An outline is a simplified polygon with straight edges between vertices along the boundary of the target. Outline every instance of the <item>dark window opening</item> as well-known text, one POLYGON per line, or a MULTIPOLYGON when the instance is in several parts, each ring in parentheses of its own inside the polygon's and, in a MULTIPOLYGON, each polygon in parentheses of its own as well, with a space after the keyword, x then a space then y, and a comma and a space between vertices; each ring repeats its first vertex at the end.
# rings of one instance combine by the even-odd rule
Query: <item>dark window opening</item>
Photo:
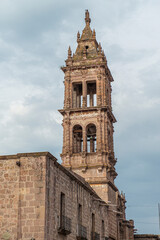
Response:
POLYGON ((86 50, 90 47, 89 46, 85 46, 86 50))
POLYGON ((102 238, 103 239, 105 239, 105 232, 104 221, 102 220, 101 232, 102 238))
POLYGON ((92 213, 92 232, 95 232, 95 214, 92 213))
POLYGON ((82 225, 82 205, 80 204, 78 204, 78 217, 77 221, 78 219, 77 234, 77 239, 80 239, 87 240, 87 229, 86 227, 82 225))
POLYGON ((93 124, 89 124, 87 127, 87 152, 96 152, 96 126, 93 124))
POLYGON ((92 223, 91 227, 92 231, 91 229, 92 233, 91 231, 92 239, 95 239, 95 214, 92 213, 92 223))
POLYGON ((63 224, 63 219, 65 215, 65 194, 63 193, 61 193, 60 200, 60 225, 62 228, 63 224))
POLYGON ((83 142, 82 131, 82 127, 79 125, 75 125, 73 129, 73 153, 77 153, 82 152, 83 148, 83 142))
POLYGON ((66 216, 65 213, 65 194, 61 192, 60 199, 60 225, 58 231, 60 234, 67 235, 71 233, 71 219, 66 216))
POLYGON ((82 205, 80 204, 78 204, 78 224, 82 224, 82 205))
POLYGON ((73 94, 72 98, 73 104, 72 103, 73 107, 74 108, 78 108, 82 107, 82 83, 76 83, 78 84, 73 84, 73 94))
POLYGON ((96 91, 96 82, 91 82, 93 83, 87 83, 87 107, 89 107, 96 106, 97 104, 96 100, 97 102, 96 91))

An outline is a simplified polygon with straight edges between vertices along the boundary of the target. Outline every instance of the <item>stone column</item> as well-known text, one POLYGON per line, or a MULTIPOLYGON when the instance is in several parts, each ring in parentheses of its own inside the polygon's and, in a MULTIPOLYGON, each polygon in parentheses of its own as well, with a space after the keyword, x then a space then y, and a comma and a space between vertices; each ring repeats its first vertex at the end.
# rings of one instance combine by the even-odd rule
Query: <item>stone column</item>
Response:
POLYGON ((80 91, 78 87, 77 88, 77 92, 76 90, 77 94, 77 107, 79 108, 81 104, 80 91))
POLYGON ((65 127, 64 118, 63 120, 63 124, 62 122, 63 130, 63 145, 62 154, 66 153, 65 152, 65 135, 66 137, 65 131, 65 127))
POLYGON ((92 136, 91 135, 90 142, 90 152, 94 152, 94 140, 92 136))
POLYGON ((96 130, 97 140, 97 150, 98 152, 102 150, 102 121, 101 112, 99 109, 98 114, 99 115, 98 118, 97 131, 96 130))
POLYGON ((69 108, 70 106, 70 73, 66 73, 65 80, 65 93, 64 102, 64 106, 65 108, 69 108))
POLYGON ((100 106, 101 104, 101 76, 99 73, 97 76, 97 106, 100 106))
POLYGON ((91 89, 90 96, 90 107, 94 106, 93 91, 91 89))
POLYGON ((70 146, 71 142, 70 139, 71 141, 70 136, 70 126, 69 113, 67 113, 66 120, 65 119, 66 129, 66 145, 65 143, 66 147, 66 152, 69 153, 70 151, 70 146))
POLYGON ((103 105, 107 105, 107 85, 106 80, 107 82, 106 76, 104 76, 104 88, 103 86, 104 94, 103 105))
POLYGON ((77 105, 77 101, 76 90, 75 91, 73 86, 72 100, 72 107, 74 108, 78 107, 75 105, 77 105))
POLYGON ((77 139, 77 151, 78 153, 81 152, 81 140, 79 136, 77 139))
POLYGON ((83 129, 83 152, 87 152, 87 138, 86 133, 86 129, 87 128, 83 129))
POLYGON ((83 83, 83 105, 81 106, 86 107, 87 107, 87 84, 84 78, 83 83))
POLYGON ((72 144, 73 148, 72 146, 72 152, 75 153, 76 151, 76 140, 75 136, 72 136, 73 141, 72 139, 73 143, 72 144))

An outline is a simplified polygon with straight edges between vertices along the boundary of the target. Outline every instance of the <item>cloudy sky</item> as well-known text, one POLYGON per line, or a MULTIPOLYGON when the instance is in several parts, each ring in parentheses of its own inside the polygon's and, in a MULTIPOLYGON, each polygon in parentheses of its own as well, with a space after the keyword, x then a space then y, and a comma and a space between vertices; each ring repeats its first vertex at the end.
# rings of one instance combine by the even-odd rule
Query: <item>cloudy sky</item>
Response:
POLYGON ((160 202, 160 124, 160 33, 159 29, 160 21, 160 0, 83 0, 79 1, 73 0, 0 0, 0 6, 0 136, 0 154, 4 155, 22 152, 49 151, 60 160, 60 156, 62 145, 62 134, 61 117, 57 110, 63 107, 63 74, 60 69, 66 59, 68 46, 74 51, 76 47, 76 39, 77 31, 84 29, 84 13, 86 8, 90 11, 91 19, 91 27, 96 29, 97 40, 101 43, 106 55, 110 69, 115 80, 112 85, 113 89, 113 108, 117 121, 115 125, 115 150, 118 160, 116 168, 119 174, 116 181, 117 186, 126 193, 127 203, 127 219, 135 219, 135 226, 139 233, 159 233, 158 216, 158 202, 160 202))

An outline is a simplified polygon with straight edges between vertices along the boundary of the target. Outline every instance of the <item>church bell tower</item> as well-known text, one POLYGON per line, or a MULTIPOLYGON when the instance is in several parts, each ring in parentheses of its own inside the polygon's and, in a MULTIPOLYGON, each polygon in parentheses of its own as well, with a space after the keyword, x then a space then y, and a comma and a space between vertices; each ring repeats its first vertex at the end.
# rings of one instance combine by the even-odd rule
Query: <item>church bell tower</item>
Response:
POLYGON ((113 80, 112 76, 108 67, 106 57, 100 43, 97 43, 95 29, 91 30, 90 25, 91 21, 88 10, 85 11, 85 27, 81 34, 77 33, 77 50, 72 54, 71 48, 68 49, 68 57, 65 65, 62 69, 65 75, 64 80, 65 89, 64 104, 64 108, 60 112, 63 116, 63 148, 61 156, 63 166, 75 172, 83 177, 88 182, 101 198, 107 201, 114 198, 112 193, 117 191, 113 181, 117 175, 115 168, 116 159, 114 155, 113 136, 113 124, 116 120, 112 112, 111 93, 112 92, 111 83, 113 80))

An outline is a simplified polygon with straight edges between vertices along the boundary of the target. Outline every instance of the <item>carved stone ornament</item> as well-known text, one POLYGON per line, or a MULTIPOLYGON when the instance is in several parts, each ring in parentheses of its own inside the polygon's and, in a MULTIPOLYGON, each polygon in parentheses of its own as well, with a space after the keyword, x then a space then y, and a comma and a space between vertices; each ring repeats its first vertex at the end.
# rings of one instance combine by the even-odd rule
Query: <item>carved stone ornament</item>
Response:
POLYGON ((82 76, 83 76, 87 75, 88 71, 88 69, 82 69, 81 72, 82 76))

